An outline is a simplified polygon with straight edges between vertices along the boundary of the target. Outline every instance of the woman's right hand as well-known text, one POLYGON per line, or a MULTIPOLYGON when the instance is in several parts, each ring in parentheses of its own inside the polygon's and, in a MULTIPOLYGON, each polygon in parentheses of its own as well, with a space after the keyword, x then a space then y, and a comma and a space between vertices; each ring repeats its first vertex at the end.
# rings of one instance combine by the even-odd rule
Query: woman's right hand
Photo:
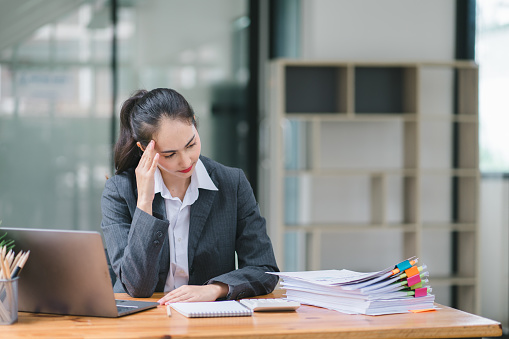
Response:
POLYGON ((154 174, 158 164, 159 154, 154 149, 155 143, 152 139, 144 151, 138 165, 135 170, 138 192, 137 207, 152 216, 152 203, 155 195, 154 190, 155 181, 154 180, 154 174))

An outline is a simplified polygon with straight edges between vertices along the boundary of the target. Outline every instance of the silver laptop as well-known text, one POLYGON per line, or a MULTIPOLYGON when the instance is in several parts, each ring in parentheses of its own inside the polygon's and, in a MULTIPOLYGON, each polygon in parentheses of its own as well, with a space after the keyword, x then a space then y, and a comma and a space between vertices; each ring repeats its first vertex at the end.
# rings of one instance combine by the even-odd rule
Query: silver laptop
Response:
POLYGON ((19 311, 73 315, 108 317, 117 317, 156 307, 158 302, 122 300, 115 300, 114 294, 101 236, 98 232, 40 229, 0 228, 0 235, 7 232, 7 238, 15 241, 15 252, 30 250, 30 255, 26 264, 20 274, 19 283, 19 311))

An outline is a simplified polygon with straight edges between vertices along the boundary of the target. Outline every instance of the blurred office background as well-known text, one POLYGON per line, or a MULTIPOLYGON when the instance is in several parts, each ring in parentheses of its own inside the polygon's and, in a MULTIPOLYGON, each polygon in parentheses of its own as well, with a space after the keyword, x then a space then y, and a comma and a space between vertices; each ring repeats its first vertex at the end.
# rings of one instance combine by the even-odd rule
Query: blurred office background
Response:
MULTIPOLYGON (((436 0, 428 1, 384 0, 105 0, 0 0, 0 218, 3 226, 100 230, 100 197, 107 176, 113 175, 112 149, 118 130, 118 114, 121 103, 137 88, 171 87, 178 90, 191 102, 198 116, 204 154, 225 164, 243 168, 257 193, 264 190, 258 172, 260 152, 271 145, 263 145, 263 120, 266 96, 265 67, 268 60, 280 57, 314 60, 395 61, 449 61, 457 58, 458 36, 471 36, 475 45, 475 60, 479 63, 480 167, 482 175, 480 191, 480 221, 481 302, 479 313, 509 325, 509 231, 509 133, 509 112, 506 93, 509 88, 509 0, 436 0)), ((380 234, 363 234, 361 239, 347 238, 330 239, 329 248, 324 248, 326 257, 333 258, 336 243, 352 253, 352 258, 345 257, 326 261, 327 268, 344 268, 349 264, 372 262, 373 267, 359 265, 350 269, 379 269, 400 255, 398 249, 386 250, 378 241, 380 234), (360 252, 351 244, 361 240, 369 250, 360 252)), ((424 253, 449 255, 448 239, 436 239, 436 248, 428 248, 424 253)), ((428 210, 443 213, 445 208, 430 200, 428 210)), ((282 269, 306 269, 297 261, 282 269)), ((445 292, 437 302, 451 304, 450 296, 445 292)), ((448 143, 442 148, 450 153, 452 145, 448 143)), ((436 187, 447 194, 449 187, 436 187)))

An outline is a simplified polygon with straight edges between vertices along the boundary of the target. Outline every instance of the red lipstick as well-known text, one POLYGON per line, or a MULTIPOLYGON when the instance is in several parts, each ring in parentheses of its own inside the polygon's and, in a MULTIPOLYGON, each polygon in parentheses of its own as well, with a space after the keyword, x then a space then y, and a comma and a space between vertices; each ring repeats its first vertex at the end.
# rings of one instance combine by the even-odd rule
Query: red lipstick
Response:
POLYGON ((182 173, 187 173, 192 170, 193 165, 190 166, 190 167, 184 170, 178 171, 182 173))

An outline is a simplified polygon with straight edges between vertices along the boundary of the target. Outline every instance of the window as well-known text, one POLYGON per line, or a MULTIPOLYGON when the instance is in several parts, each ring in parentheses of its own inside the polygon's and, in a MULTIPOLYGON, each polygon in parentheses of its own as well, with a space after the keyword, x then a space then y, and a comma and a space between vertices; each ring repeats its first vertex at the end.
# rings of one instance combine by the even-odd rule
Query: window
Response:
POLYGON ((476 61, 479 65, 479 98, 480 132, 480 168, 482 172, 509 172, 509 100, 507 93, 509 86, 509 64, 507 56, 509 55, 509 0, 483 0, 477 2, 476 39, 476 61))

